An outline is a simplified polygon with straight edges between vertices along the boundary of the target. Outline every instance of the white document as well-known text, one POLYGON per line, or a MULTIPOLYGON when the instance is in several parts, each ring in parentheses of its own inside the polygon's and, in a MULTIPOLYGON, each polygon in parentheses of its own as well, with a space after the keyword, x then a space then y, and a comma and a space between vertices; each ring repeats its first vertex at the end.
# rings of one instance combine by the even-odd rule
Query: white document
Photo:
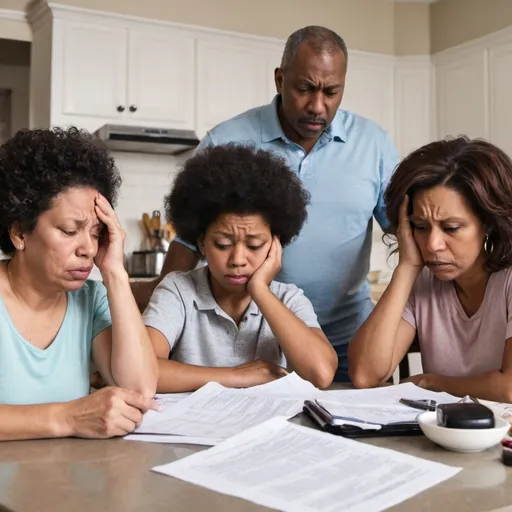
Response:
POLYGON ((397 504, 451 477, 462 470, 393 451, 358 442, 289 423, 283 418, 275 418, 224 441, 215 447, 166 465, 154 467, 153 470, 221 493, 239 497, 264 506, 287 512, 332 512, 342 510, 346 512, 371 512, 380 511, 397 504))
POLYGON ((129 434, 122 439, 128 440, 166 444, 187 444, 209 446, 214 446, 222 440, 208 438, 185 436, 163 435, 129 434))
POLYGON ((435 400, 439 403, 450 403, 459 401, 459 398, 444 392, 435 392, 424 389, 410 382, 404 384, 385 386, 377 388, 352 390, 334 390, 325 392, 328 396, 327 400, 339 402, 348 405, 367 405, 379 407, 390 406, 398 406, 406 408, 408 407, 399 403, 399 399, 404 398, 416 400, 421 399, 431 399, 435 400))
POLYGON ((192 394, 191 392, 186 392, 184 393, 176 393, 160 394, 156 394, 154 398, 158 405, 163 408, 166 407, 171 406, 177 403, 186 398, 192 394))
POLYGON ((501 417, 512 424, 512 404, 506 403, 502 403, 484 400, 479 400, 480 403, 488 407, 493 411, 495 415, 501 417))
POLYGON ((374 423, 381 425, 400 422, 415 422, 418 415, 422 411, 401 405, 391 406, 374 406, 350 404, 348 405, 342 403, 320 399, 318 403, 326 409, 331 415, 335 417, 334 425, 353 424, 357 424, 357 420, 374 423))
POLYGON ((299 398, 304 400, 324 396, 325 392, 320 390, 308 381, 302 378, 294 372, 285 376, 265 384, 237 390, 241 393, 253 395, 278 397, 285 398, 299 398))
POLYGON ((226 439, 250 427, 261 423, 276 416, 283 416, 290 418, 301 412, 303 407, 303 400, 294 398, 277 398, 270 396, 251 395, 243 393, 239 390, 226 388, 216 382, 210 382, 188 397, 169 408, 164 408, 161 412, 149 411, 145 414, 141 426, 134 431, 138 434, 167 434, 219 439, 226 439))

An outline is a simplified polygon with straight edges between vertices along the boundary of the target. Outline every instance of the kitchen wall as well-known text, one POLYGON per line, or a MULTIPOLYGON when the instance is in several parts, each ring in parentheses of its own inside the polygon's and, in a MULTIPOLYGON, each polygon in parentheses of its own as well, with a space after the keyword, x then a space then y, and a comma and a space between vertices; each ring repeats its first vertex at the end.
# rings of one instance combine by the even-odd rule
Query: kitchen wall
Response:
MULTIPOLYGON (((216 29, 274 37, 284 40, 294 29, 309 24, 328 25, 343 35, 351 49, 387 55, 395 53, 396 46, 401 54, 427 54, 429 49, 428 19, 426 6, 395 3, 389 0, 319 0, 312 12, 310 3, 305 0, 283 0, 275 3, 265 0, 259 3, 243 0, 197 0, 192 8, 190 3, 170 0, 166 2, 151 0, 140 2, 133 0, 58 0, 59 3, 75 6, 209 27, 216 29), (395 39, 396 17, 400 28, 404 23, 413 26, 415 30, 401 30, 395 39)), ((124 182, 118 208, 118 213, 127 232, 127 253, 139 249, 142 233, 138 220, 142 212, 160 208, 164 190, 168 190, 179 165, 172 157, 125 154, 119 153, 116 157, 124 182)), ((380 231, 375 234, 376 243, 372 261, 372 268, 382 268, 385 257, 385 248, 380 241, 380 231)), ((24 0, 0 0, 0 9, 23 10, 28 2, 24 0)), ((349 87, 347 91, 347 109, 359 96, 359 92, 349 87)), ((17 128, 28 123, 26 111, 17 109, 17 128)), ((14 58, 12 49, 0 46, 0 53, 14 58)), ((366 73, 364 67, 359 70, 354 59, 351 74, 366 73)), ((386 107, 381 107, 385 120, 390 121, 386 107)), ((382 123, 392 131, 392 126, 382 123)))
MULTIPOLYGON (((114 157, 123 179, 123 183, 117 209, 121 222, 127 232, 126 250, 127 254, 140 248, 143 233, 138 221, 142 213, 146 211, 150 213, 155 209, 161 209, 164 191, 169 189, 173 179, 182 161, 178 158, 162 155, 145 155, 125 153, 115 153, 114 157)), ((12 90, 11 103, 11 129, 12 133, 29 126, 29 79, 30 43, 25 42, 0 39, 0 89, 8 89, 12 90)))
POLYGON ((436 53, 497 31, 512 25, 512 2, 508 0, 441 0, 430 5, 430 29, 431 49, 432 53, 436 53))
POLYGON ((399 56, 408 55, 424 55, 430 53, 430 24, 429 3, 395 3, 394 10, 394 53, 399 56))
POLYGON ((123 180, 121 191, 116 210, 121 223, 127 234, 125 246, 125 253, 130 254, 134 251, 148 248, 141 245, 145 239, 143 230, 140 221, 142 213, 147 212, 151 216, 152 210, 161 210, 163 216, 163 197, 170 189, 175 176, 183 162, 183 157, 176 157, 164 155, 155 155, 124 153, 113 153, 123 180))
MULTIPOLYGON (((394 2, 390 0, 317 0, 313 6, 309 0, 261 0, 257 2, 250 0, 196 0, 192 3, 181 0, 107 0, 58 0, 56 3, 91 9, 202 26, 223 30, 284 39, 293 31, 302 26, 315 24, 328 26, 342 35, 351 49, 387 54, 425 54, 429 52, 428 20, 424 17, 428 12, 428 4, 394 2), (405 22, 415 30, 403 30, 397 43, 395 39, 395 28, 399 26, 398 19, 401 25, 405 22)), ((0 0, 0 9, 24 10, 28 0, 0 0)))
MULTIPOLYGON (((355 97, 363 115, 368 114, 363 110, 379 111, 376 105, 387 103, 381 101, 383 94, 369 94, 366 88, 350 90, 350 83, 360 84, 373 65, 372 55, 424 56, 426 64, 429 54, 512 23, 510 0, 441 0, 432 4, 412 2, 393 2, 389 0, 318 0, 312 9, 308 0, 283 0, 279 2, 243 0, 196 0, 193 4, 182 0, 147 0, 143 2, 135 0, 57 0, 57 3, 183 23, 283 39, 298 27, 313 23, 327 25, 340 33, 346 39, 350 50, 368 51, 368 65, 351 66, 345 104, 350 109, 355 97)), ((142 212, 160 208, 164 192, 168 189, 180 164, 173 157, 119 153, 115 154, 124 182, 118 209, 119 215, 128 233, 127 252, 139 249, 142 232, 137 220, 142 212)), ((18 99, 13 107, 13 127, 17 128, 28 125, 28 67, 23 62, 23 51, 20 46, 15 52, 0 42, 0 88, 12 83, 18 99)), ((398 145, 407 150, 425 137, 420 128, 414 129, 419 133, 411 135, 411 123, 407 124, 405 133, 400 133, 400 122, 393 128, 393 118, 402 119, 412 115, 409 105, 418 106, 417 97, 399 102, 401 111, 388 117, 386 108, 380 107, 383 119, 391 120, 391 124, 386 126, 395 137, 398 145)), ((391 92, 400 97, 403 91, 398 84, 412 80, 418 84, 429 79, 429 73, 424 64, 419 64, 419 75, 406 56, 396 69, 394 79, 387 77, 380 85, 380 89, 391 85, 391 92)), ((387 248, 381 243, 381 230, 375 229, 371 269, 383 269, 385 279, 390 273, 387 261, 387 248)), ((472 109, 451 108, 458 123, 441 119, 441 128, 466 125, 465 116, 473 116, 472 109)), ((27 0, 0 0, 0 9, 23 10, 27 0)), ((454 85, 450 90, 450 102, 460 96, 454 85)), ((374 79, 374 69, 368 76, 369 82, 374 79)), ((4 27, 0 19, 0 33, 4 35, 4 27)), ((473 79, 479 71, 478 67, 474 67, 473 79)), ((25 38, 20 31, 19 39, 25 38)))

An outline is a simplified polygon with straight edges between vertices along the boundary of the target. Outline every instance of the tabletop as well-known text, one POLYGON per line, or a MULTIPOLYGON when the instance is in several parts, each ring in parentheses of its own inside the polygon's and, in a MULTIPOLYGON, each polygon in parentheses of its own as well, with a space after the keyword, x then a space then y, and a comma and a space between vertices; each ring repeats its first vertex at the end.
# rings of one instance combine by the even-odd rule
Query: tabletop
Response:
MULTIPOLYGON (((72 511, 76 512, 107 511, 111 512, 215 510, 247 512, 266 509, 240 499, 223 495, 150 471, 151 467, 171 462, 207 448, 189 445, 166 445, 118 439, 92 440, 70 439, 6 442, 0 444, 0 511, 29 512, 72 511)), ((376 438, 362 441, 450 465, 464 467, 462 471, 452 478, 390 509, 392 511, 476 511, 480 512, 496 510, 512 504, 512 469, 503 465, 500 459, 501 447, 474 454, 462 454, 448 451, 436 446, 423 436, 376 438)), ((314 428, 313 423, 302 415, 291 421, 314 428)))

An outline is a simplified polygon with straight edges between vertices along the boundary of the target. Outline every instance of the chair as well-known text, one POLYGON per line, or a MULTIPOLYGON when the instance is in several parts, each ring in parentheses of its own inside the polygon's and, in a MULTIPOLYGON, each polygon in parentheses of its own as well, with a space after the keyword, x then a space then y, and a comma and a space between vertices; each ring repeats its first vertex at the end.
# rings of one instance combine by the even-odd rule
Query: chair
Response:
POLYGON ((401 380, 410 377, 409 354, 414 353, 419 353, 420 351, 419 341, 417 335, 416 335, 409 349, 406 354, 402 360, 399 364, 399 379, 401 380))

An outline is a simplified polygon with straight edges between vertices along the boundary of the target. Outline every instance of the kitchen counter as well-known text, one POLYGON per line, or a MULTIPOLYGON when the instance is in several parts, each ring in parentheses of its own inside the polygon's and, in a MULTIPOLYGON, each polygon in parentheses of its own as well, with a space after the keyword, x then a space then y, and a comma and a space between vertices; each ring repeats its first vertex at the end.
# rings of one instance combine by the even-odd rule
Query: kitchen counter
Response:
MULTIPOLYGON (((371 299, 376 303, 380 298, 388 285, 388 283, 376 283, 370 285, 371 293, 371 299)), ((156 275, 155 277, 130 277, 129 280, 131 282, 148 282, 156 279, 156 275)))
POLYGON ((154 277, 129 277, 129 282, 148 282, 153 280, 157 278, 157 276, 152 276, 154 277))

